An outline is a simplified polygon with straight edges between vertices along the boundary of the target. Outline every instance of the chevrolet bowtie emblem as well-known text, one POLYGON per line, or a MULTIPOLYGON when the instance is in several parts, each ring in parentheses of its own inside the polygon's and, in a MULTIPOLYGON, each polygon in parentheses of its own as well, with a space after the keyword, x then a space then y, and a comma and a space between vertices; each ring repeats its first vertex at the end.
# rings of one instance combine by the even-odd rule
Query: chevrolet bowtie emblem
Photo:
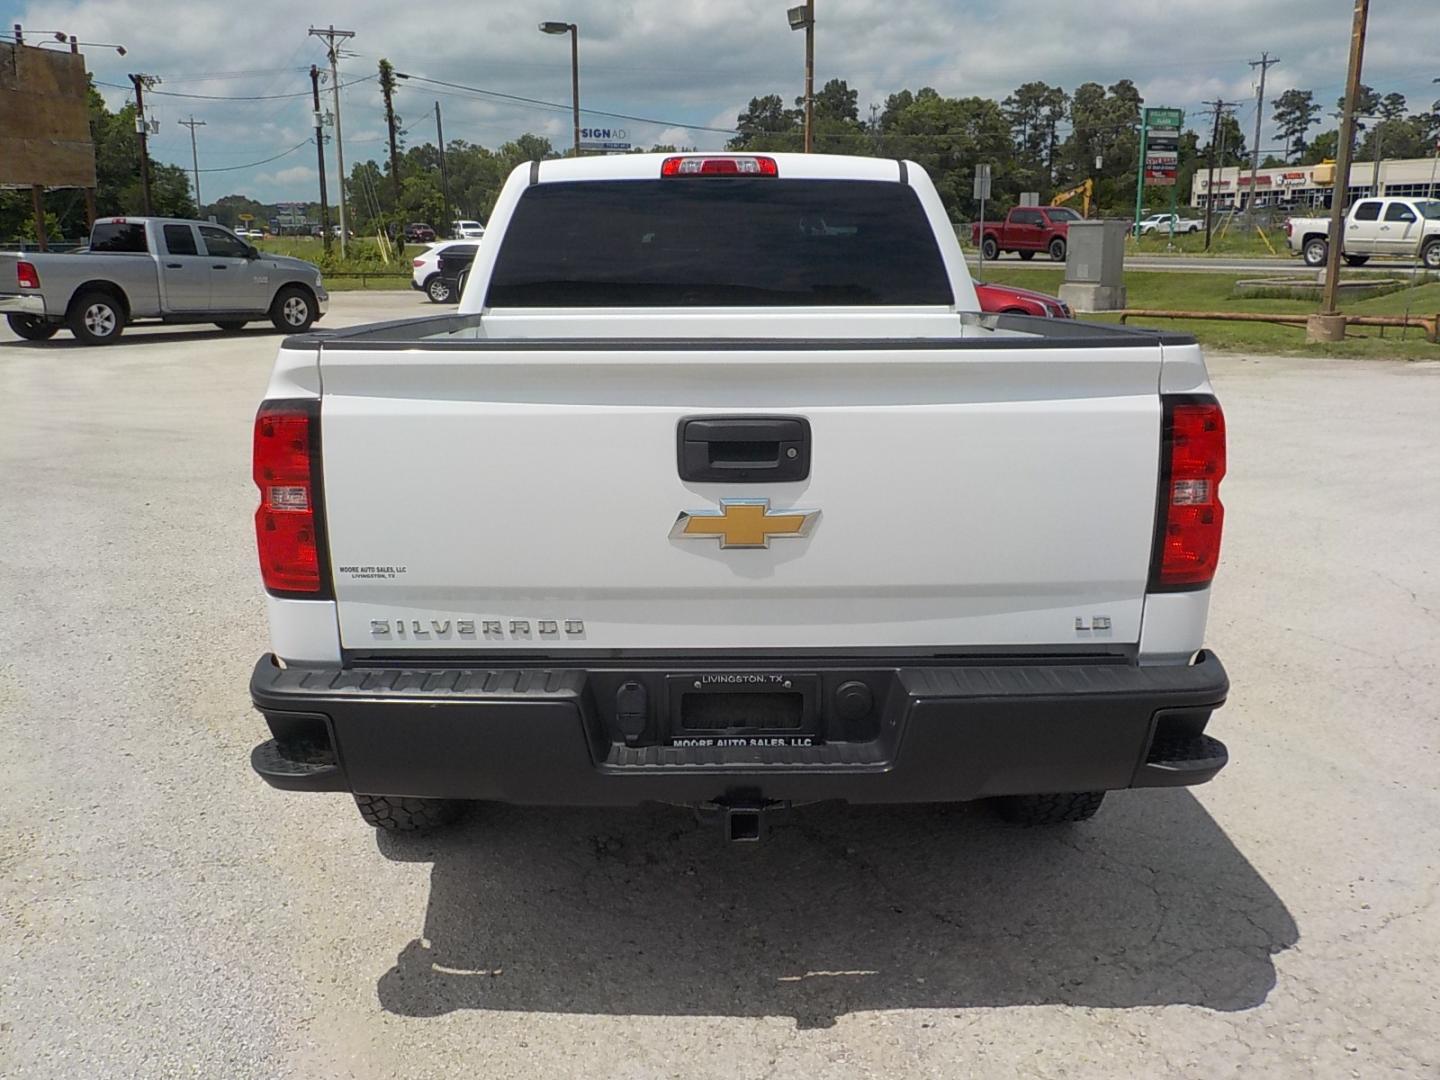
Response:
POLYGON ((722 500, 719 510, 680 513, 670 533, 671 539, 689 539, 718 538, 720 548, 768 548, 771 537, 802 537, 809 534, 820 516, 820 510, 792 510, 770 513, 768 499, 741 499, 737 500, 722 500))

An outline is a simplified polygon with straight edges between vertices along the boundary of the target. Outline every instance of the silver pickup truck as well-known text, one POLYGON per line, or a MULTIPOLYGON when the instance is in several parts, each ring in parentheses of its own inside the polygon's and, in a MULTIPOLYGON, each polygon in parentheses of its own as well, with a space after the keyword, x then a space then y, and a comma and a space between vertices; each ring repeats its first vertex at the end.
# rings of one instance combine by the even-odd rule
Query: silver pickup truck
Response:
POLYGON ((65 326, 84 344, 107 344, 119 338, 126 325, 152 319, 164 323, 212 322, 224 330, 236 331, 249 322, 268 318, 281 332, 303 332, 325 312, 328 299, 318 267, 303 260, 262 253, 226 228, 207 222, 154 218, 115 217, 96 220, 87 250, 76 253, 0 253, 0 307, 13 331, 25 340, 47 340, 65 326))

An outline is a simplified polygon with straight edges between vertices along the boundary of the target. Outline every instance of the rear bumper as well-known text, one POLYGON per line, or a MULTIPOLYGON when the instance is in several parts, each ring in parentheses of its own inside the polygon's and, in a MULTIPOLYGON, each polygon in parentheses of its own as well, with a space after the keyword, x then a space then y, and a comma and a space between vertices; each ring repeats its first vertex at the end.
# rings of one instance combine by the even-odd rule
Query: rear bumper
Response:
POLYGON ((38 294, 0 294, 0 314, 19 314, 37 316, 46 316, 46 309, 43 296, 38 294))
POLYGON ((997 663, 880 667, 873 664, 782 665, 765 669, 815 678, 824 710, 830 688, 859 678, 875 689, 874 714, 860 739, 854 721, 828 715, 821 745, 686 747, 626 744, 617 727, 613 702, 620 683, 666 678, 691 669, 621 671, 614 668, 279 668, 268 654, 255 665, 251 696, 275 735, 251 754, 254 770, 275 788, 302 791, 337 791, 550 805, 632 805, 644 802, 698 803, 740 798, 802 802, 834 799, 873 803, 963 801, 996 795, 1189 785, 1207 782, 1228 763, 1224 745, 1202 733, 1212 711, 1225 701, 1229 681, 1218 658, 1202 652, 1192 666, 1144 667, 1113 663, 997 663))

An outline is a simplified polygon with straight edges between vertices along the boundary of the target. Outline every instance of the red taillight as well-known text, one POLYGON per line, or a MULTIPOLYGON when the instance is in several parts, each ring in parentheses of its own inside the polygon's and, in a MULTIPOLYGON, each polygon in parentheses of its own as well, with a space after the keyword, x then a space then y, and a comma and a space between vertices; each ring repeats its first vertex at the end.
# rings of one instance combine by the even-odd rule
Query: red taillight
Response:
POLYGON ((661 177, 714 176, 753 176, 778 177, 778 167, 773 158, 748 156, 732 157, 714 157, 687 156, 683 157, 668 157, 662 162, 661 177))
POLYGON ((414 268, 421 268, 424 264, 424 259, 417 258, 411 261, 414 268))
POLYGON ((253 476, 261 496, 255 519, 257 542, 263 583, 268 591, 278 595, 299 594, 316 598, 328 591, 322 567, 324 556, 318 503, 319 481, 319 418, 318 401, 277 401, 263 403, 257 415, 254 430, 253 476))
POLYGON ((37 269, 33 264, 26 261, 18 261, 17 266, 17 275, 19 288, 37 289, 41 286, 37 269))
POLYGON ((1285 223, 1284 228, 1287 238, 1293 236, 1293 224, 1289 219, 1285 223))
POLYGON ((1226 448, 1224 418, 1220 406, 1213 399, 1165 398, 1165 407, 1161 493, 1152 588, 1172 589, 1202 587, 1211 581, 1218 565, 1223 518, 1218 489, 1226 470, 1226 448))

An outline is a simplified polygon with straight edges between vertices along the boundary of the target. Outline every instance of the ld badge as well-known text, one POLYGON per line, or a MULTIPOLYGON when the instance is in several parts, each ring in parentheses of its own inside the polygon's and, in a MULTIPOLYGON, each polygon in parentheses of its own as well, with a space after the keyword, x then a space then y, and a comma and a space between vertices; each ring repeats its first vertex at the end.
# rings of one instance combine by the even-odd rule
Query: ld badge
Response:
POLYGON ((820 510, 793 510, 770 512, 768 499, 722 499, 719 510, 681 512, 669 534, 672 539, 718 539, 720 548, 769 548, 771 537, 805 537, 812 531, 820 516, 820 510))

